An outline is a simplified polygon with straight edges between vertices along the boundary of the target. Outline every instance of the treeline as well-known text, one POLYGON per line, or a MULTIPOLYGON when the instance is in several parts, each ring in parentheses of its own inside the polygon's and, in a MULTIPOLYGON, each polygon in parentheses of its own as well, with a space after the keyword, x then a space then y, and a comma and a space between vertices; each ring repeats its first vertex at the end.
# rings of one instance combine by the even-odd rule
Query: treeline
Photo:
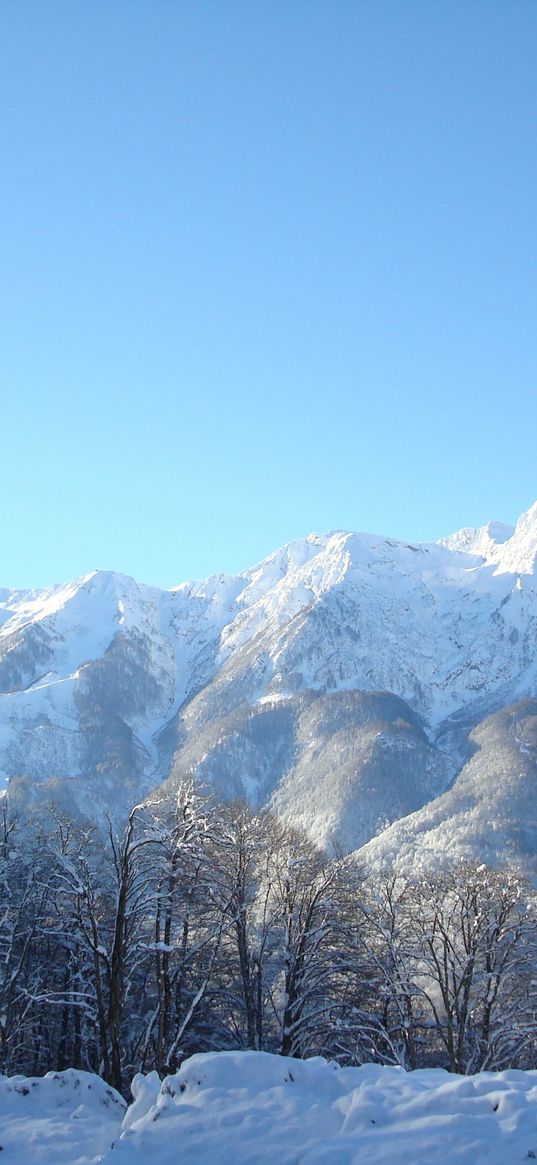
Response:
POLYGON ((254 817, 244 806, 216 807, 187 784, 174 797, 134 808, 122 838, 89 829, 52 812, 48 828, 12 816, 5 797, 0 824, 0 1072, 36 1074, 72 1066, 98 1072, 122 1092, 136 1071, 172 1072, 193 1051, 252 1047, 300 1057, 322 1054, 349 1065, 371 1060, 413 1067, 440 1065, 461 1073, 535 1064, 537 1016, 534 988, 537 934, 533 896, 516 875, 469 863, 414 881, 392 874, 371 877, 348 858, 328 860, 305 837, 266 812, 254 817))

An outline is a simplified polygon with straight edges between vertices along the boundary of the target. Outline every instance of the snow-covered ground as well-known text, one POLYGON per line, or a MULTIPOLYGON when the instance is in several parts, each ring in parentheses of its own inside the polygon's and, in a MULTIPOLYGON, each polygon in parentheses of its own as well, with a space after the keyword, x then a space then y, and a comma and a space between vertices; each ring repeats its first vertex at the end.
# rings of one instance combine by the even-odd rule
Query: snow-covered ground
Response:
POLYGON ((179 1072, 161 1084, 155 1073, 133 1081, 134 1103, 126 1110, 121 1098, 96 1077, 72 1070, 36 1080, 22 1078, 0 1079, 0 1144, 5 1165, 231 1165, 405 1165, 511 1165, 537 1159, 537 1072, 506 1071, 461 1078, 436 1069, 405 1073, 403 1069, 373 1065, 343 1069, 319 1059, 300 1061, 254 1052, 200 1054, 187 1060, 179 1072))
POLYGON ((124 1100, 100 1078, 89 1073, 70 1069, 60 1073, 49 1073, 44 1077, 0 1077, 0 1148, 2 1165, 94 1165, 118 1137, 126 1106, 124 1100))

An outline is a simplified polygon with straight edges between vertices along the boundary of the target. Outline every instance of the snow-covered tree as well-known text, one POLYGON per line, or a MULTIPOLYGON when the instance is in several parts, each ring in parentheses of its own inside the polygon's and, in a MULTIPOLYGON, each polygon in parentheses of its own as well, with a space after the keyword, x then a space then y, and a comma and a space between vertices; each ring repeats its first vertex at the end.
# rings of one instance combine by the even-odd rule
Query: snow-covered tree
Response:
POLYGON ((412 921, 412 930, 419 953, 418 983, 429 1007, 437 1035, 446 1052, 448 1069, 455 1072, 473 1072, 488 1068, 502 1068, 520 1063, 533 1047, 537 1030, 536 1016, 529 990, 537 947, 536 919, 529 903, 529 891, 514 872, 494 871, 483 865, 465 862, 440 875, 424 877, 417 892, 412 921))

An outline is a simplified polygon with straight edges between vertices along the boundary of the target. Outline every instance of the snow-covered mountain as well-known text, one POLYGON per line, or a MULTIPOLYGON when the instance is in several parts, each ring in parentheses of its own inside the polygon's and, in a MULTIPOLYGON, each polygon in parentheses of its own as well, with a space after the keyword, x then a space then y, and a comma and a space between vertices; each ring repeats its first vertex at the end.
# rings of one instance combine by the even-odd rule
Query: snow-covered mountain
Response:
POLYGON ((428 815, 435 810, 433 847, 449 843, 471 849, 495 806, 502 822, 509 811, 526 815, 525 842, 495 824, 496 853, 537 853, 537 825, 528 814, 536 765, 528 705, 502 711, 537 694, 537 503, 511 528, 493 522, 479 530, 465 529, 430 545, 339 531, 290 543, 250 570, 235 576, 220 575, 165 591, 142 585, 123 575, 99 571, 46 591, 0 591, 0 772, 15 797, 59 801, 93 815, 107 808, 119 813, 157 785, 192 773, 227 796, 245 795, 254 806, 269 803, 324 844, 334 842, 351 850, 382 834, 388 847, 403 845, 403 817, 405 847, 421 853, 428 815), (476 828, 469 827, 470 786, 476 828))

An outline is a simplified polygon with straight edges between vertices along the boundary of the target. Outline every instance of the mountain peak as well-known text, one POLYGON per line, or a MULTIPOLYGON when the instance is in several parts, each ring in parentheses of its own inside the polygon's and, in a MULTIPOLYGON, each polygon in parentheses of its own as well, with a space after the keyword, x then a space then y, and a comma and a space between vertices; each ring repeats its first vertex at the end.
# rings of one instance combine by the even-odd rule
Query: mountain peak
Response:
POLYGON ((479 528, 466 527, 452 534, 438 540, 439 544, 453 551, 480 556, 488 563, 496 565, 496 573, 534 574, 537 558, 537 500, 519 518, 515 527, 496 521, 492 521, 479 528))
POLYGON ((515 531, 514 527, 498 521, 490 521, 480 528, 464 527, 454 533, 439 539, 438 544, 450 550, 461 553, 477 555, 487 560, 496 561, 500 553, 500 548, 511 539, 515 531))
POLYGON ((535 572, 537 556, 537 502, 535 502, 519 517, 512 536, 507 542, 499 560, 498 572, 514 572, 524 574, 531 574, 535 572))
POLYGON ((527 532, 530 528, 537 529, 537 501, 535 501, 529 508, 528 510, 522 513, 517 522, 515 530, 515 535, 527 532))

